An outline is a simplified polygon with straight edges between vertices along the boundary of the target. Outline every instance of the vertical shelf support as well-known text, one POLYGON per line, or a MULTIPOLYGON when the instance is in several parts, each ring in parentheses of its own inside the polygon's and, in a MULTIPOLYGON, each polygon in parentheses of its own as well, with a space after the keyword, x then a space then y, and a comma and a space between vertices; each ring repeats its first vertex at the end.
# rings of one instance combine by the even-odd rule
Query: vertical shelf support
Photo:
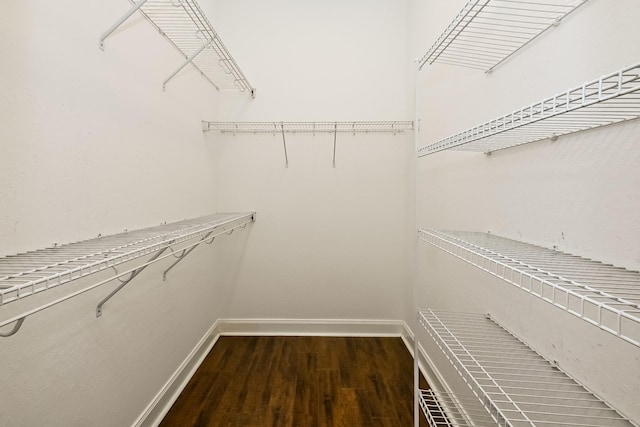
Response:
POLYGON ((337 167, 336 166, 336 149, 337 131, 337 123, 335 123, 334 126, 334 133, 333 152, 333 168, 337 167))
POLYGON ((104 51, 104 41, 132 15, 142 7, 148 0, 141 0, 131 7, 129 11, 124 15, 100 36, 99 43, 99 48, 104 51))
POLYGON ((284 123, 281 123, 280 126, 281 126, 281 130, 283 142, 284 151, 285 159, 285 166, 287 169, 289 165, 288 158, 286 142, 285 134, 284 123))

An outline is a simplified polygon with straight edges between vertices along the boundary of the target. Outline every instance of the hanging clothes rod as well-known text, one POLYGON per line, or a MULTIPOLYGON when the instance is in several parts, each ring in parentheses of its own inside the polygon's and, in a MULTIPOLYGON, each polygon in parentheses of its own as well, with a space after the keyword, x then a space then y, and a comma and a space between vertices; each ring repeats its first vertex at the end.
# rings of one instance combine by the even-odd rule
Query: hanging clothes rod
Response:
POLYGON ((413 121, 365 121, 303 122, 218 122, 202 121, 203 131, 208 132, 230 133, 234 134, 239 133, 274 133, 278 132, 295 133, 356 133, 379 132, 397 133, 413 130, 413 121))
MULTIPOLYGON (((0 258, 0 306, 34 295, 104 270, 113 269, 115 274, 105 279, 59 298, 30 309, 0 322, 0 328, 14 323, 10 331, 0 332, 0 337, 11 336, 18 331, 27 317, 117 279, 121 280, 121 285, 106 298, 99 303, 96 312, 97 316, 101 315, 104 303, 127 284, 147 266, 169 257, 183 258, 199 245, 222 234, 231 234, 235 228, 244 228, 247 224, 255 221, 256 212, 232 214, 215 214, 149 228, 117 234, 17 255, 0 258), (138 259, 136 265, 124 272, 118 272, 115 266, 138 259), (152 255, 146 262, 139 260, 146 255, 152 255)), ((163 276, 173 267, 174 263, 165 272, 163 276)))
POLYGON ((140 12, 181 54, 185 60, 179 67, 164 80, 163 87, 185 67, 190 64, 196 68, 204 78, 208 80, 217 90, 224 89, 237 89, 243 92, 247 92, 255 98, 255 90, 246 77, 220 38, 195 0, 130 0, 133 5, 128 11, 99 37, 100 48, 104 50, 105 40, 135 13, 140 12))
POLYGON ((470 0, 418 62, 419 69, 435 62, 482 70, 489 72, 553 26, 557 26, 561 20, 588 0, 537 1, 533 0, 470 0))

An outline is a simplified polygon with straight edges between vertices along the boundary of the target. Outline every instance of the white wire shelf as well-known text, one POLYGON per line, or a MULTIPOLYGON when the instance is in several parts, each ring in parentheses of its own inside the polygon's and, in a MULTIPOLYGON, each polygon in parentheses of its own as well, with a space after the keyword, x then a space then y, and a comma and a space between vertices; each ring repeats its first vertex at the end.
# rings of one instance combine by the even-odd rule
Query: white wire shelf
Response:
POLYGON ((465 396, 458 396, 451 393, 441 392, 437 392, 433 390, 420 390, 419 394, 420 402, 420 406, 428 422, 431 427, 451 427, 478 426, 489 427, 498 425, 493 419, 476 396, 471 395, 465 396))
POLYGON ((395 133, 413 130, 413 121, 362 121, 340 122, 215 122, 203 121, 203 130, 222 133, 280 133, 284 132, 289 133, 352 133, 385 132, 395 133))
POLYGON ((255 96, 255 90, 249 82, 195 0, 129 0, 134 6, 100 37, 100 47, 104 50, 104 41, 111 34, 134 13, 138 11, 180 52, 185 59, 184 63, 163 82, 163 89, 170 80, 189 64, 195 67, 217 90, 224 89, 237 89, 255 96))
POLYGON ((489 152, 549 138, 553 140, 559 136, 633 119, 640 117, 640 63, 593 80, 503 116, 457 134, 418 148, 418 158, 444 150, 453 149, 464 151, 489 152))
POLYGON ((470 0, 426 53, 419 61, 419 69, 435 62, 483 70, 490 71, 547 30, 558 23, 567 15, 583 4, 587 0, 557 0, 553 1, 517 0, 470 0))
POLYGON ((420 239, 491 274, 604 330, 611 333, 636 346, 640 346, 640 273, 557 251, 484 233, 420 229, 419 234, 420 239))
POLYGON ((525 426, 604 426, 611 427, 635 425, 554 365, 487 316, 479 314, 455 313, 427 309, 419 312, 419 321, 465 382, 493 420, 493 423, 476 422, 476 425, 492 425, 516 427, 525 426))
MULTIPOLYGON (((211 243, 215 237, 224 233, 231 234, 235 228, 243 228, 255 219, 255 213, 241 213, 215 214, 157 226, 58 246, 0 258, 0 307, 107 269, 114 269, 114 274, 107 279, 76 292, 11 318, 0 321, 0 327, 20 321, 19 325, 11 334, 17 332, 24 318, 37 312, 125 275, 129 275, 128 279, 121 281, 126 284, 148 265, 168 257, 174 257, 179 259, 165 271, 165 275, 178 262, 200 243, 211 243), (133 269, 119 273, 114 267, 149 255, 153 257, 148 261, 140 260, 133 269), (169 248, 170 253, 159 256, 169 248)), ((99 304, 97 315, 101 315, 101 306, 106 300, 99 304)), ((1 333, 0 336, 9 336, 1 333)))

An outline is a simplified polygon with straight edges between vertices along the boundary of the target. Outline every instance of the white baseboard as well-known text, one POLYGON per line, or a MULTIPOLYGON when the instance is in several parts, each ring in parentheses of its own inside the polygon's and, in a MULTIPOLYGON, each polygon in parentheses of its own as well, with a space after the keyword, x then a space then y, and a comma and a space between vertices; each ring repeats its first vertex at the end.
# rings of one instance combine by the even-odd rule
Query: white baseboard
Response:
POLYGON ((220 336, 352 336, 357 337, 376 336, 380 337, 384 336, 403 337, 403 322, 398 320, 310 319, 220 319, 215 322, 176 370, 133 425, 133 427, 154 427, 158 426, 198 368, 215 344, 220 336))
POLYGON ((159 425, 162 420, 194 374, 211 350, 217 341, 220 335, 218 332, 219 323, 217 320, 206 333, 176 370, 140 416, 133 425, 135 427, 155 427, 159 425))
POLYGON ((380 336, 387 336, 400 337, 402 333, 402 321, 396 320, 342 319, 220 319, 218 331, 221 335, 240 336, 380 336))

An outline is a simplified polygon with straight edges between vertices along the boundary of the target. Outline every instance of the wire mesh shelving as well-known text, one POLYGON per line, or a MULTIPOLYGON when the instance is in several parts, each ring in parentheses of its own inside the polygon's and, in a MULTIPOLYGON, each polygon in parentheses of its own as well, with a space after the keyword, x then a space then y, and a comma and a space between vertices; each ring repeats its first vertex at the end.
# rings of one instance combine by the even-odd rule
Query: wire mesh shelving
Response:
MULTIPOLYGON (((214 238, 224 233, 231 234, 235 228, 243 228, 255 219, 255 212, 245 213, 215 214, 157 226, 38 250, 0 258, 0 307, 8 304, 88 276, 101 271, 113 269, 113 274, 106 279, 27 311, 19 315, 0 321, 0 327, 16 322, 14 329, 8 333, 0 333, 0 336, 12 335, 19 329, 25 317, 50 307, 92 289, 124 276, 128 276, 118 290, 132 279, 147 266, 168 257, 174 257, 179 259, 165 271, 165 275, 179 261, 201 243, 212 243, 214 238), (118 265, 138 260, 133 268, 120 273, 115 269, 118 265), (145 256, 152 256, 147 262, 141 258, 145 256)), ((97 314, 100 315, 105 300, 99 304, 97 314)))
POLYGON ((567 15, 583 4, 587 0, 561 0, 552 2, 531 0, 469 0, 463 8, 436 41, 418 62, 420 69, 435 62, 483 70, 490 71, 547 30, 556 25, 567 15))
POLYGON ((443 353, 469 387, 476 400, 472 399, 469 411, 463 400, 421 392, 421 400, 429 399, 421 405, 437 415, 444 412, 449 416, 449 423, 432 424, 433 426, 450 425, 492 425, 516 427, 549 425, 596 426, 614 427, 635 425, 630 421, 581 385, 551 362, 547 360, 489 317, 481 314, 455 313, 428 309, 419 311, 419 321, 435 344, 443 353), (485 413, 477 412, 477 401, 484 407, 485 413), (457 419, 461 419, 462 423, 452 423, 457 419), (493 422, 487 422, 488 415, 493 422), (451 413, 448 408, 455 409, 451 413))
POLYGON ((396 133, 400 132, 413 130, 413 121, 354 121, 324 122, 215 122, 203 121, 203 130, 222 133, 280 133, 284 132, 289 133, 351 133, 384 132, 396 133))
POLYGON ((431 390, 419 390, 420 406, 430 426, 435 427, 458 427, 475 426, 492 427, 498 425, 482 405, 480 401, 476 396, 470 395, 460 396, 450 393, 431 390))
POLYGON ((611 333, 636 346, 640 346, 640 273, 554 250, 485 233, 420 229, 419 234, 420 239, 491 274, 604 330, 611 333))
POLYGON ((640 62, 591 81, 515 111, 511 113, 433 143, 418 148, 418 156, 421 157, 444 150, 451 149, 463 151, 490 152, 548 138, 553 139, 563 135, 634 119, 640 118, 640 62))
POLYGON ((129 0, 133 5, 131 9, 105 32, 100 38, 100 47, 104 50, 104 41, 131 16, 138 11, 181 53, 185 60, 163 83, 163 87, 185 67, 190 64, 217 89, 237 89, 243 92, 248 92, 255 98, 255 90, 250 83, 195 0, 129 0))

